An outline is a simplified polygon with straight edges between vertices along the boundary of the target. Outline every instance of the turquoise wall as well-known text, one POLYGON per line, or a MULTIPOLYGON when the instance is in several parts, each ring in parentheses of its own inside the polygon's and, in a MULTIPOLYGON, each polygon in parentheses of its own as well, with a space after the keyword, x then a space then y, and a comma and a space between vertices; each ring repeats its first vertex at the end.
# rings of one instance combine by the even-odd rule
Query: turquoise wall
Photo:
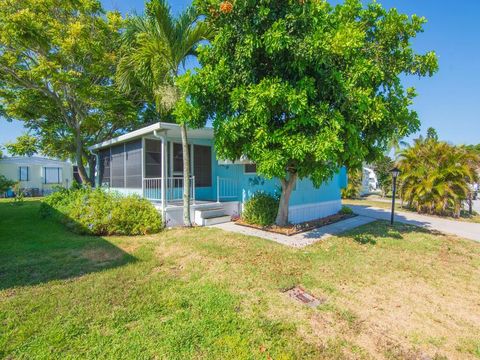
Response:
MULTIPOLYGON (((200 200, 217 200, 217 177, 234 179, 238 181, 238 195, 236 198, 220 199, 223 201, 245 201, 258 191, 264 191, 272 194, 280 191, 280 181, 277 179, 266 179, 255 174, 246 174, 244 165, 219 165, 214 150, 212 153, 212 187, 196 189, 196 198, 200 200)), ((291 206, 337 200, 341 199, 341 189, 346 187, 347 182, 346 171, 343 167, 331 180, 325 183, 319 188, 315 188, 310 180, 304 179, 298 181, 290 199, 291 206)), ((191 140, 192 144, 211 145, 213 148, 213 141, 205 140, 191 140)))
MULTIPOLYGON (((236 180, 238 184, 237 189, 237 194, 235 198, 221 198, 221 201, 239 201, 243 202, 247 200, 254 194, 259 191, 264 191, 272 194, 280 191, 280 183, 278 179, 266 179, 255 174, 244 174, 244 165, 219 165, 216 156, 212 140, 204 139, 189 139, 189 143, 200 145, 208 145, 212 146, 212 186, 208 187, 195 188, 195 196, 197 200, 213 201, 217 201, 217 177, 232 179, 236 180)), ((341 189, 347 186, 347 175, 344 167, 331 180, 325 183, 319 188, 315 188, 310 180, 307 179, 299 180, 291 196, 290 204, 291 206, 338 200, 341 198, 341 189)), ((125 193, 140 192, 141 194, 141 189, 115 189, 125 193)), ((167 137, 167 141, 181 143, 181 139, 167 137)))

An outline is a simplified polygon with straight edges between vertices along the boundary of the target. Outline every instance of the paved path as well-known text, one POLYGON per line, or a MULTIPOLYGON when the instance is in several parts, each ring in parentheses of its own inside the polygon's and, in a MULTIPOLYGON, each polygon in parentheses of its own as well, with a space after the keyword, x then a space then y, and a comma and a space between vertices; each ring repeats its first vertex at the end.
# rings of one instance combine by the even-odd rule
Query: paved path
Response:
MULTIPOLYGON (((435 230, 448 234, 456 235, 460 237, 477 241, 480 241, 480 224, 461 221, 449 220, 437 217, 421 215, 411 212, 406 212, 396 211, 395 221, 420 226, 428 229, 435 230)), ((390 221, 390 211, 385 209, 363 205, 348 205, 354 212, 362 216, 374 219, 386 220, 390 221)))
POLYGON ((357 216, 355 217, 316 229, 302 233, 290 236, 283 235, 238 225, 232 222, 225 223, 212 226, 226 231, 263 238, 269 240, 285 245, 297 248, 301 248, 335 235, 368 223, 375 221, 373 217, 357 216))

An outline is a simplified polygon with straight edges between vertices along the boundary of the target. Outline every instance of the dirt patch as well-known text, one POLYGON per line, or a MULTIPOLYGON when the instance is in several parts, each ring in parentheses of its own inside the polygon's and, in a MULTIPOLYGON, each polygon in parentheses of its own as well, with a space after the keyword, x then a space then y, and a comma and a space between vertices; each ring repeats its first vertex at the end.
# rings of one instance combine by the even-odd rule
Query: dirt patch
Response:
POLYGON ((457 358, 461 355, 455 351, 462 339, 471 335, 480 336, 480 304, 468 296, 458 296, 464 292, 459 289, 449 291, 437 288, 419 278, 404 278, 398 273, 396 278, 385 278, 377 284, 360 289, 346 288, 347 298, 340 300, 343 306, 347 307, 354 311, 364 324, 363 333, 369 335, 356 338, 356 343, 373 353, 379 352, 396 357, 411 359, 445 356, 449 358, 457 358))
POLYGON ((81 257, 82 257, 91 261, 101 263, 105 262, 114 261, 120 259, 124 256, 124 253, 118 250, 105 249, 97 248, 93 248, 91 249, 86 249, 81 252, 81 257))
POLYGON ((241 218, 235 221, 235 224, 243 226, 270 232, 284 235, 291 236, 308 231, 328 225, 351 218, 357 216, 356 214, 335 214, 330 216, 297 224, 293 224, 285 226, 272 225, 270 226, 265 226, 250 224, 242 220, 241 218))

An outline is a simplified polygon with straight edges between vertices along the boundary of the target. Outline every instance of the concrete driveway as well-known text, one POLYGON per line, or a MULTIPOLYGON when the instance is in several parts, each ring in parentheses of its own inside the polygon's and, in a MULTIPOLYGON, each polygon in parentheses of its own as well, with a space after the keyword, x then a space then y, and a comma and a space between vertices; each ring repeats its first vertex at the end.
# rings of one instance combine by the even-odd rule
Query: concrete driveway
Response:
MULTIPOLYGON (((397 212, 395 214, 395 221, 423 227, 432 230, 443 232, 441 233, 456 235, 463 238, 474 240, 480 242, 480 224, 461 221, 448 220, 438 217, 427 216, 409 212, 397 212)), ((348 205, 354 212, 362 216, 368 217, 381 220, 390 220, 390 211, 385 209, 378 208, 365 205, 348 205)))

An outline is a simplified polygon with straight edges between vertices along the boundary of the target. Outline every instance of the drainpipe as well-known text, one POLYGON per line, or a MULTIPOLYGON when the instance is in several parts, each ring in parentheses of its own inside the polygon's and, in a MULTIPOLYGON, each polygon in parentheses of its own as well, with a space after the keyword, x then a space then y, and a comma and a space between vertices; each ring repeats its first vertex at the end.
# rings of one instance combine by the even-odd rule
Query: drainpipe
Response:
POLYGON ((166 169, 165 171, 166 163, 166 138, 164 134, 160 135, 157 130, 154 130, 153 135, 157 138, 161 140, 162 147, 161 148, 162 165, 161 172, 161 192, 162 204, 161 202, 162 210, 162 220, 165 224, 166 222, 165 216, 166 212, 166 169))

